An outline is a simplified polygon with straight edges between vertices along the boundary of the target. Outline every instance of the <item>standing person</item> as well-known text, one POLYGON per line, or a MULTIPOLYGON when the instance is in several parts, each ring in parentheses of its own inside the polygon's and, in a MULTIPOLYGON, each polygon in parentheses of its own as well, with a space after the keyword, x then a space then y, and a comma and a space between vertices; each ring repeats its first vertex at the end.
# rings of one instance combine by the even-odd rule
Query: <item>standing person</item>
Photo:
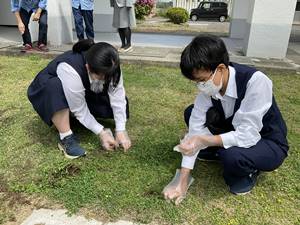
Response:
POLYGON ((261 171, 273 171, 282 164, 288 153, 287 130, 286 125, 277 106, 272 89, 272 81, 263 73, 252 67, 229 62, 229 57, 225 45, 221 39, 213 36, 198 36, 186 47, 181 56, 180 67, 183 75, 189 79, 196 82, 200 92, 197 96, 194 105, 189 106, 184 113, 185 121, 189 129, 188 134, 179 146, 179 148, 183 155, 179 180, 177 184, 165 189, 163 193, 166 199, 174 199, 178 204, 187 191, 189 175, 194 166, 196 158, 200 160, 217 160, 223 164, 223 177, 232 194, 248 194, 255 185, 257 177, 261 171))
POLYGON ((77 37, 79 41, 84 39, 84 30, 83 21, 84 19, 85 27, 85 31, 87 39, 93 39, 94 41, 94 33, 93 20, 94 0, 72 0, 72 8, 77 36, 77 37))
POLYGON ((96 44, 90 39, 79 41, 74 45, 72 50, 64 53, 56 58, 45 68, 38 74, 28 88, 28 97, 34 108, 44 122, 50 126, 54 124, 59 133, 59 147, 68 158, 77 158, 85 155, 85 150, 80 147, 77 139, 71 130, 69 118, 71 112, 79 122, 94 133, 99 137, 103 147, 107 150, 112 150, 120 144, 126 152, 130 148, 131 142, 126 131, 126 120, 129 116, 128 102, 125 96, 125 92, 122 73, 120 67, 120 62, 117 50, 108 43, 101 42, 96 44), (110 131, 104 128, 95 118, 114 118, 116 126, 116 140, 113 136, 110 131))
POLYGON ((117 50, 120 52, 126 52, 131 51, 133 50, 131 42, 131 28, 136 26, 136 22, 135 15, 134 6, 135 0, 110 0, 111 5, 114 9, 113 18, 113 27, 117 28, 122 44, 120 48, 117 50))
POLYGON ((47 9, 46 11, 47 4, 47 0, 11 0, 11 11, 15 14, 19 30, 22 35, 23 41, 23 46, 21 50, 23 52, 29 51, 33 50, 31 35, 28 26, 30 19, 31 15, 34 14, 33 21, 37 21, 39 24, 39 28, 38 41, 37 50, 45 52, 50 51, 47 47, 47 31, 48 27, 47 20, 47 9))

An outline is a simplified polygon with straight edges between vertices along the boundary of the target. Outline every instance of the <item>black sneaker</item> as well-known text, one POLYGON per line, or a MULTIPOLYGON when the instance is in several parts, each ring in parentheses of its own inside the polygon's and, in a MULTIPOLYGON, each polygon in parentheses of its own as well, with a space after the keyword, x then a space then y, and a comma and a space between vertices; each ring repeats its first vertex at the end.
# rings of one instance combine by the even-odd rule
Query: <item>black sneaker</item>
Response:
POLYGON ((220 162, 219 154, 216 152, 218 151, 210 148, 208 149, 204 149, 200 151, 199 152, 197 158, 200 161, 205 161, 216 162, 220 162))
POLYGON ((251 189, 252 190, 256 183, 258 175, 259 175, 259 171, 256 170, 256 171, 252 173, 247 176, 243 177, 230 185, 229 184, 229 189, 231 193, 238 195, 244 195, 250 193, 251 189))
POLYGON ((58 148, 62 151, 66 157, 70 159, 74 159, 86 155, 85 151, 79 146, 78 140, 74 134, 72 134, 62 139, 64 140, 60 140, 58 144, 58 148))

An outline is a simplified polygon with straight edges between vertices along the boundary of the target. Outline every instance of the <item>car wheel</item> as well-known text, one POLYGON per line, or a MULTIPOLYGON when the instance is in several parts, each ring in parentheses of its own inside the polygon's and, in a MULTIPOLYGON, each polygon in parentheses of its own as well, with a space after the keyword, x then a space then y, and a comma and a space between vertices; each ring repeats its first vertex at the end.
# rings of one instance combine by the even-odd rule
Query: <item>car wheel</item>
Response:
POLYGON ((197 21, 198 19, 197 15, 192 15, 191 18, 192 21, 197 21))
POLYGON ((220 22, 224 22, 226 19, 226 17, 224 16, 220 16, 219 19, 220 22))

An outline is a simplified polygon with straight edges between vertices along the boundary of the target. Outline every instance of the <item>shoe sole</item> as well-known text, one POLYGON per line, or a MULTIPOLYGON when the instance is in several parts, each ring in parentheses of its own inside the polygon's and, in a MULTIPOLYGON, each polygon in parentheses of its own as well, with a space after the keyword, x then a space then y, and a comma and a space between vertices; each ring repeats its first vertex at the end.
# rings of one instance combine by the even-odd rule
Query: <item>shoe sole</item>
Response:
POLYGON ((250 193, 252 191, 247 191, 249 192, 237 193, 231 192, 232 194, 237 195, 246 195, 250 193))
POLYGON ((59 151, 60 149, 64 154, 66 158, 70 159, 74 159, 85 156, 87 154, 85 153, 84 155, 78 156, 72 156, 67 154, 63 146, 59 143, 58 144, 59 151))
POLYGON ((129 47, 128 49, 124 49, 123 53, 124 52, 132 52, 133 51, 133 47, 129 47))

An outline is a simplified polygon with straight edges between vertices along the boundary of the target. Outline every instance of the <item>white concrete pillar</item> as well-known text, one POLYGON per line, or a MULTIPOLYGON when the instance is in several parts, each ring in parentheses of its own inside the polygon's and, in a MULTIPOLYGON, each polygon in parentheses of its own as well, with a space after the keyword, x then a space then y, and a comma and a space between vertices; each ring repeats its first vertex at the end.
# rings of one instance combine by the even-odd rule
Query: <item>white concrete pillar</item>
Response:
POLYGON ((245 36, 244 41, 243 51, 245 55, 251 57, 274 58, 283 58, 286 56, 292 25, 295 12, 295 8, 297 0, 284 0, 286 1, 278 0, 251 0, 249 10, 250 8, 250 13, 248 18, 246 27, 247 27, 245 36))
POLYGON ((16 20, 14 15, 11 11, 11 6, 10 1, 6 0, 0 0, 0 6, 1 4, 0 11, 0 25, 17 25, 16 20))
MULTIPOLYGON (((47 1, 48 21, 48 41, 51 45, 58 46, 64 44, 69 44, 73 42, 72 21, 72 10, 71 1, 65 0, 64 1, 58 0, 51 0, 47 1)), ((30 21, 30 28, 32 36, 32 41, 36 41, 38 37, 38 23, 30 21)))
POLYGON ((231 19, 230 24, 230 37, 233 38, 243 39, 245 36, 246 32, 246 28, 247 20, 249 13, 250 0, 234 0, 232 3, 230 11, 231 15, 230 14, 231 19))

